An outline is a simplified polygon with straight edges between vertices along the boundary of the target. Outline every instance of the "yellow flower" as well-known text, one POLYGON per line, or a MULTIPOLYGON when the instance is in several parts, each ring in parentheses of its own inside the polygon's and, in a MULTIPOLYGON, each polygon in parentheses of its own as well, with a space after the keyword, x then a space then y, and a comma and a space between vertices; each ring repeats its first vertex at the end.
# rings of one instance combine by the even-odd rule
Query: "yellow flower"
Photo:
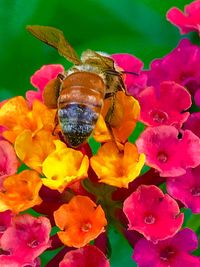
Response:
MULTIPOLYGON (((125 143, 130 135, 134 129, 139 116, 140 111, 140 107, 138 101, 131 96, 127 96, 124 92, 120 91, 116 94, 115 106, 111 121, 110 120, 110 125, 112 128, 113 133, 116 141, 123 143, 125 143)), ((108 99, 104 101, 104 107, 102 113, 102 114, 97 122, 94 132, 94 137, 96 141, 101 142, 106 142, 113 139, 109 132, 103 117, 105 118, 105 116, 110 105, 110 99, 108 99)))
POLYGON ((42 185, 42 181, 36 171, 26 170, 22 172, 21 173, 10 176, 5 179, 3 183, 3 187, 1 191, 0 192, 0 212, 7 210, 11 210, 15 213, 18 213, 41 203, 43 201, 42 200, 39 196, 39 191, 42 185))
POLYGON ((15 143, 15 150, 18 157, 29 167, 39 172, 40 174, 42 171, 42 164, 43 162, 49 154, 55 150, 55 145, 53 141, 55 140, 55 136, 52 135, 50 131, 42 130, 38 131, 33 137, 31 130, 24 130, 22 133, 17 136, 15 143))
POLYGON ((82 153, 71 148, 68 148, 65 144, 58 140, 54 141, 56 146, 56 150, 48 155, 48 157, 43 161, 42 168, 43 174, 47 177, 42 180, 44 185, 52 189, 55 189, 61 192, 65 189, 65 187, 79 180, 87 177, 87 172, 89 164, 88 156, 82 154, 82 153))
POLYGON ((140 154, 139 156, 137 149, 135 145, 127 142, 124 146, 124 151, 119 151, 115 144, 112 142, 108 142, 103 145, 99 150, 97 154, 91 158, 90 162, 93 169, 97 175, 101 182, 114 186, 127 188, 129 182, 133 181, 139 175, 142 168, 145 162, 145 154, 140 154))

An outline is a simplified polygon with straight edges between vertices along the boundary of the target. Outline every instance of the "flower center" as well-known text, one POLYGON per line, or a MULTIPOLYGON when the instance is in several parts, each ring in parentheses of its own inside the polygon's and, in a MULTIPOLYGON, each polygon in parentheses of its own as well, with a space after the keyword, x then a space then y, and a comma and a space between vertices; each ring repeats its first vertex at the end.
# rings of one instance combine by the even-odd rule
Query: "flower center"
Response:
POLYGON ((32 240, 32 241, 28 243, 28 246, 32 248, 34 248, 38 246, 39 245, 39 241, 35 240, 32 240))
POLYGON ((157 156, 158 161, 161 163, 166 163, 168 160, 168 155, 164 152, 159 152, 157 156))
POLYGON ((144 222, 147 224, 154 224, 155 222, 155 218, 152 214, 150 215, 149 215, 144 218, 144 222))
POLYGON ((6 171, 4 170, 0 170, 0 176, 4 176, 6 173, 6 171))
POLYGON ((152 117, 153 121, 158 123, 161 124, 166 122, 168 118, 168 114, 166 112, 159 110, 151 110, 149 113, 150 116, 152 117))
POLYGON ((5 225, 0 225, 0 233, 3 233, 7 228, 5 225))
POLYGON ((162 251, 161 249, 160 255, 160 259, 164 261, 168 261, 174 256, 175 252, 173 249, 174 248, 168 247, 164 248, 162 251))
POLYGON ((91 223, 87 223, 81 226, 81 231, 86 232, 90 231, 90 230, 92 227, 91 223))
POLYGON ((0 248, 0 255, 11 255, 11 252, 10 251, 6 251, 0 248))
POLYGON ((195 187, 191 188, 190 193, 191 191, 192 196, 197 197, 199 197, 200 195, 200 186, 195 186, 197 187, 193 186, 195 187))

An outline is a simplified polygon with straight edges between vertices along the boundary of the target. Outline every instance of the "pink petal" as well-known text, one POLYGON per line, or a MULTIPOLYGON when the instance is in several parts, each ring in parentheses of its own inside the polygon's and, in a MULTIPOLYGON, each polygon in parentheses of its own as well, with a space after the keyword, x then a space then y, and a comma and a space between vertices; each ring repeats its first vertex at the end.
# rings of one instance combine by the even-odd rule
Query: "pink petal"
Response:
POLYGON ((160 84, 159 93, 157 93, 154 87, 149 87, 142 91, 138 98, 140 105, 141 109, 140 118, 143 122, 149 126, 156 126, 164 124, 165 125, 173 125, 179 128, 181 127, 183 122, 186 121, 189 115, 189 112, 183 112, 190 107, 192 103, 190 95, 186 89, 178 84, 169 81, 167 82, 163 82, 160 84))
POLYGON ((31 107, 33 104, 34 100, 38 100, 42 102, 43 101, 42 98, 42 93, 40 90, 39 92, 30 90, 26 92, 26 98, 28 101, 31 107))
POLYGON ((198 0, 196 1, 195 1, 186 6, 185 7, 185 11, 184 9, 185 14, 181 12, 178 8, 174 7, 169 10, 167 14, 167 18, 169 21, 180 29, 181 34, 183 34, 187 33, 191 31, 198 31, 199 33, 200 27, 199 29, 200 22, 200 18, 199 14, 200 10, 200 1, 198 0))
POLYGON ((13 225, 6 230, 2 236, 1 241, 1 245, 3 250, 8 251, 12 251, 12 255, 17 257, 23 259, 24 262, 29 262, 34 260, 43 252, 50 246, 49 238, 51 227, 48 219, 44 217, 40 217, 36 218, 28 214, 24 214, 16 217, 13 221, 13 225))
POLYGON ((8 142, 4 140, 0 140, 0 188, 1 188, 4 178, 17 172, 19 166, 19 162, 15 153, 15 151, 12 145, 8 142))
POLYGON ((159 240, 163 240, 172 236, 180 229, 183 222, 183 217, 184 215, 180 213, 179 207, 175 200, 168 195, 163 193, 159 188, 153 185, 148 186, 142 185, 134 192, 124 201, 124 205, 123 210, 128 219, 129 223, 129 230, 135 230, 142 234, 149 240, 156 242, 159 240))
POLYGON ((138 149, 139 153, 144 153, 146 156, 146 164, 154 168, 159 171, 161 176, 169 177, 173 177, 183 175, 186 171, 187 168, 194 168, 200 164, 200 139, 195 135, 191 131, 187 130, 181 132, 181 136, 179 138, 179 133, 177 129, 172 126, 167 126, 163 125, 158 127, 148 128, 142 133, 140 137, 136 142, 138 149))
POLYGON ((197 167, 192 169, 188 169, 186 173, 186 174, 183 175, 175 178, 168 178, 166 184, 168 193, 174 198, 180 200, 186 207, 191 209, 193 213, 200 213, 200 165, 197 167))
POLYGON ((58 74, 63 72, 64 70, 63 66, 59 64, 50 64, 48 65, 44 65, 31 76, 31 80, 30 81, 31 83, 34 87, 39 89, 39 91, 43 91, 44 88, 49 81, 57 77, 58 74))
POLYGON ((143 62, 134 56, 129 54, 113 54, 112 57, 117 65, 125 71, 130 72, 134 72, 138 74, 138 76, 133 74, 129 74, 127 73, 125 77, 125 83, 127 88, 127 92, 135 97, 146 87, 147 76, 145 74, 141 74, 141 71, 143 67, 143 62))
POLYGON ((200 138, 200 112, 195 112, 197 113, 193 113, 189 116, 188 120, 184 123, 183 129, 187 129, 190 130, 196 135, 200 138))
POLYGON ((156 244, 146 240, 144 238, 140 239, 134 248, 133 258, 138 264, 139 267, 147 266, 164 267, 170 266, 171 267, 179 267, 186 266, 188 267, 193 266, 198 267, 200 263, 199 257, 193 256, 190 253, 198 247, 198 239, 196 234, 190 228, 185 228, 172 237, 163 241, 160 241, 156 244))

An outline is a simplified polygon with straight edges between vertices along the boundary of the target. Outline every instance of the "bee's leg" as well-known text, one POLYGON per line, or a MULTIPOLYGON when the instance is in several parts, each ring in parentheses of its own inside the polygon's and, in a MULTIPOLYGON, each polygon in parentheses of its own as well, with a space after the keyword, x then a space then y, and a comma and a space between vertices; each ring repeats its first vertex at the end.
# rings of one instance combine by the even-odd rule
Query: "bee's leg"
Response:
POLYGON ((56 129, 59 123, 58 118, 58 111, 56 111, 56 113, 54 121, 55 125, 53 130, 52 133, 53 136, 56 136, 56 129))
POLYGON ((121 149, 118 144, 116 140, 113 132, 112 123, 112 117, 114 112, 115 106, 115 98, 116 94, 114 93, 109 93, 109 98, 111 98, 111 104, 109 108, 105 117, 105 121, 109 132, 116 146, 119 151, 120 153, 121 151, 121 149))

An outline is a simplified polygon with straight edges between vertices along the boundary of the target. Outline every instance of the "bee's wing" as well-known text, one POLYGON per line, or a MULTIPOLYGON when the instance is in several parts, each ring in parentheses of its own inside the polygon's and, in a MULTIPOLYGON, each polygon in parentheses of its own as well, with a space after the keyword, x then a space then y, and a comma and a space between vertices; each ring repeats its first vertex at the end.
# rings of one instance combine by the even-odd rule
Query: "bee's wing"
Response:
POLYGON ((97 65, 101 67, 103 71, 104 70, 109 69, 114 69, 114 63, 113 59, 108 56, 102 55, 99 53, 89 49, 85 51, 82 54, 81 58, 84 63, 93 65, 97 65))
POLYGON ((48 83, 45 87, 43 93, 43 99, 46 106, 50 108, 57 108, 57 100, 59 96, 60 86, 61 88, 61 82, 59 78, 57 78, 48 82, 48 83))
POLYGON ((78 56, 75 51, 65 38, 63 32, 53 27, 45 26, 33 25, 29 25, 28 27, 27 25, 27 30, 37 38, 47 44, 57 49, 60 55, 61 55, 67 59, 69 61, 75 64, 80 64, 81 62, 78 56))

